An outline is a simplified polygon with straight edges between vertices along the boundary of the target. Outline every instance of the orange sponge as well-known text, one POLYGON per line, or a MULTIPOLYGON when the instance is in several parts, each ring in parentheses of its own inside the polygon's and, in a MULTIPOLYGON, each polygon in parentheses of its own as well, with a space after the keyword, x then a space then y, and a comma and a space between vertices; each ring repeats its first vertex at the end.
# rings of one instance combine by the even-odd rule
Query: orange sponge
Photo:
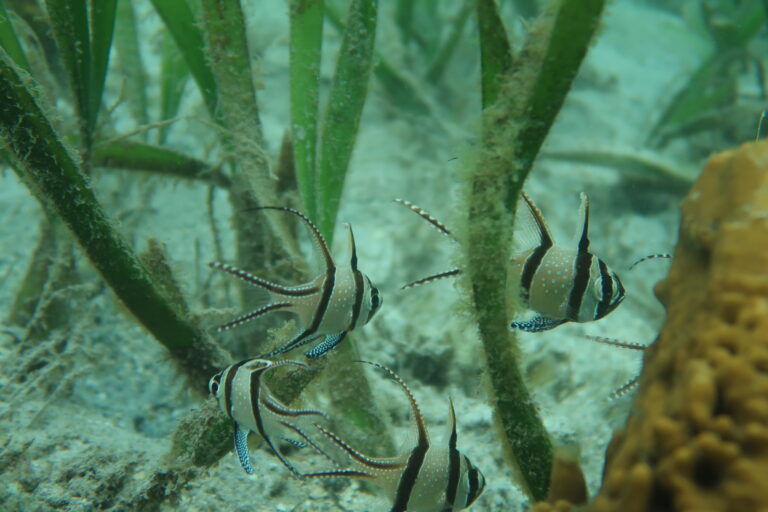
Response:
MULTIPOLYGON (((643 374, 627 427, 615 434, 607 451, 603 485, 599 495, 584 509, 601 512, 746 511, 768 511, 768 141, 747 144, 712 157, 682 205, 682 218, 679 239, 669 277, 655 288, 658 295, 667 308, 667 320, 657 340, 647 351, 643 374)), ((540 504, 536 511, 569 510, 562 502, 555 506, 540 504)))
POLYGON ((658 339, 646 356, 641 384, 627 428, 615 437, 609 450, 602 491, 590 508, 599 511, 752 511, 768 509, 768 141, 748 144, 712 157, 682 205, 682 220, 679 239, 669 277, 657 287, 657 293, 667 308, 667 319, 658 339))

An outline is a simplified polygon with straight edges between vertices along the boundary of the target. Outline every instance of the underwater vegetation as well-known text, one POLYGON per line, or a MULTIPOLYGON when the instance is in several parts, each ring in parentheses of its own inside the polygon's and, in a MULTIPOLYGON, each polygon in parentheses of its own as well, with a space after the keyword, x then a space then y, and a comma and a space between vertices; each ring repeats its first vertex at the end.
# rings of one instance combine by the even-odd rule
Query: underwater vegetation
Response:
MULTIPOLYGON (((294 0, 267 6, 239 0, 0 0, 0 163, 40 206, 4 240, 21 240, 2 249, 1 402, 0 499, 12 510, 208 510, 244 495, 262 510, 381 510, 425 512, 539 503, 540 508, 582 506, 590 500, 581 459, 546 416, 534 366, 525 359, 529 340, 615 315, 625 308, 625 287, 601 250, 620 237, 599 231, 603 209, 590 210, 586 192, 579 207, 544 216, 523 191, 536 161, 553 160, 616 167, 631 180, 657 182, 670 189, 690 187, 698 149, 678 150, 681 138, 712 131, 713 110, 743 107, 744 69, 755 70, 758 95, 763 100, 765 9, 759 3, 695 2, 713 44, 711 55, 656 116, 644 144, 656 153, 542 147, 573 89, 606 13, 604 0, 517 1, 465 0, 447 8, 442 1, 294 0), (390 195, 370 203, 352 194, 355 148, 383 130, 363 114, 373 107, 385 113, 376 121, 400 119, 427 138, 464 139, 455 176, 422 173, 424 189, 445 190, 449 180, 457 197, 436 207, 453 211, 452 230, 405 202, 458 244, 453 269, 418 282, 456 275, 456 284, 435 309, 447 325, 458 316, 467 327, 441 343, 440 358, 422 349, 435 336, 407 291, 395 296, 392 282, 417 272, 422 261, 393 258, 381 233, 363 228, 389 220, 390 195), (265 90, 262 59, 281 43, 287 86, 265 90), (461 59, 471 62, 474 103, 449 69, 461 59), (560 215, 579 227, 573 248, 548 229, 560 215), (478 122, 457 130, 444 114, 454 110, 478 122), (98 408, 134 419, 117 427, 93 412, 98 408), (344 243, 333 244, 338 220, 346 221, 344 243), (381 488, 382 498, 373 506, 366 481, 381 488), (461 316, 450 310, 448 295, 460 301, 461 316), (324 509, 313 499, 316 489, 325 490, 324 509), (676 147, 673 160, 657 152, 668 146, 676 147)), ((599 509, 675 510, 698 506, 699 488, 716 495, 721 508, 762 506, 755 488, 765 424, 760 362, 764 256, 759 250, 743 256, 732 247, 761 246, 764 142, 715 158, 689 195, 670 276, 656 289, 668 312, 667 324, 647 353, 631 418, 609 446, 603 487, 588 507, 599 509)), ((411 258, 431 251, 415 237, 399 248, 411 258)), ((389 190, 374 178, 365 186, 378 196, 389 190)), ((604 344, 636 349, 639 344, 602 339, 604 344)))
MULTIPOLYGON (((713 42, 709 54, 675 94, 649 133, 649 142, 654 146, 663 146, 680 137, 691 137, 719 126, 727 125, 742 116, 755 117, 765 108, 766 90, 764 61, 759 57, 761 42, 757 36, 766 23, 765 6, 757 2, 714 2, 698 2, 691 14, 700 30, 713 42), (753 75, 753 87, 744 87, 738 80, 740 71, 753 75)), ((718 143, 738 144, 738 137, 718 143)), ((733 126, 729 126, 729 130, 738 130, 733 126)))

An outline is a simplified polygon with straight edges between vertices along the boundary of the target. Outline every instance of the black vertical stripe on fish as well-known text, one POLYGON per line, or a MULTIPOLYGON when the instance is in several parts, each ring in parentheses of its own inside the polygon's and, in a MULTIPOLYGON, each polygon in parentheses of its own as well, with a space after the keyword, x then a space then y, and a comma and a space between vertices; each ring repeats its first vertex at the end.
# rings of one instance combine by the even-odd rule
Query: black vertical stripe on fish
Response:
POLYGON ((304 335, 312 335, 318 328, 326 312, 335 287, 335 275, 336 271, 335 267, 330 267, 326 273, 326 278, 323 287, 323 292, 314 316, 312 324, 305 331, 304 335))
POLYGON ((253 415, 258 432, 267 444, 271 452, 298 478, 302 477, 299 472, 287 461, 275 447, 271 437, 268 436, 264 428, 263 419, 261 415, 259 406, 260 402, 260 380, 263 370, 256 370, 251 373, 250 380, 250 394, 252 415, 253 415))
POLYGON ((269 442, 269 440, 264 429, 263 422, 259 408, 260 399, 260 380, 262 371, 258 370, 252 372, 250 376, 250 395, 252 415, 253 415, 257 429, 259 433, 265 441, 269 442))
POLYGON ((536 223, 538 229, 540 241, 539 245, 526 260, 521 275, 521 284, 523 295, 527 298, 529 294, 531 285, 534 277, 537 271, 549 249, 553 246, 553 241, 549 233, 542 217, 539 211, 527 196, 526 194, 522 193, 522 197, 536 223))
POLYGON ((389 512, 406 512, 411 495, 416 483, 430 445, 428 432, 418 405, 411 391, 398 375, 388 368, 380 364, 368 361, 359 360, 358 362, 371 365, 387 372, 401 387, 407 396, 411 406, 412 414, 416 423, 418 434, 418 442, 409 455, 405 468, 399 479, 393 506, 389 512))
POLYGON ((551 245, 541 245, 537 247, 525 261, 521 275, 521 287, 524 297, 529 297, 530 289, 534 277, 543 260, 551 246, 551 245))
POLYGON ((410 455, 406 466, 399 480, 394 502, 390 512, 406 512, 409 500, 429 448, 429 441, 424 437, 420 437, 419 442, 410 455))
POLYGON ((584 193, 582 193, 582 198, 585 202, 584 219, 584 223, 578 245, 578 253, 584 253, 588 251, 590 241, 588 236, 589 224, 589 203, 588 199, 584 193))
POLYGON ((588 251, 589 245, 588 231, 589 225, 589 203, 585 195, 582 195, 583 204, 585 205, 584 212, 584 222, 579 241, 574 270, 574 282, 568 299, 566 317, 571 320, 577 321, 584 295, 590 279, 590 271, 592 256, 588 251))
POLYGON ((364 279, 362 274, 357 267, 357 261, 356 246, 354 236, 351 225, 347 224, 348 228, 350 242, 351 254, 350 265, 353 273, 355 284, 355 296, 350 323, 348 329, 351 330, 355 327, 360 313, 363 299, 364 285, 364 279))
POLYGON ((468 469, 468 482, 469 486, 465 505, 464 506, 465 508, 472 504, 472 502, 476 499, 479 488, 479 484, 478 471, 470 462, 468 458, 464 455, 464 459, 468 469))
POLYGON ((248 362, 248 360, 243 360, 231 366, 228 371, 225 379, 224 386, 225 409, 230 418, 233 418, 232 407, 232 395, 233 389, 232 383, 237 372, 239 368, 248 362))
POLYGON ((355 285, 355 297, 353 305, 351 318, 348 330, 352 330, 356 324, 361 311, 362 303, 364 299, 364 278, 362 274, 359 270, 353 269, 353 273, 355 285))
POLYGON ((336 267, 329 248, 326 241, 317 227, 306 215, 292 208, 273 206, 263 206, 255 208, 260 210, 269 209, 291 213, 301 218, 308 226, 321 252, 325 262, 326 272, 326 278, 323 285, 322 296, 317 308, 311 325, 307 328, 303 332, 281 348, 268 355, 275 355, 286 352, 294 348, 303 344, 302 342, 307 342, 317 330, 323 319, 327 310, 335 285, 335 279, 336 267))
POLYGON ((282 347, 267 355, 272 356, 289 351, 296 347, 304 344, 313 338, 312 336, 317 330, 327 310, 335 285, 335 276, 336 270, 334 266, 327 269, 326 278, 324 281, 322 294, 314 315, 311 325, 291 341, 287 343, 282 347))
POLYGON ((607 266, 602 260, 598 259, 598 263, 600 272, 602 288, 601 292, 602 296, 597 306, 595 314, 595 319, 599 319, 606 315, 610 307, 613 294, 613 285, 611 276, 609 274, 607 266))
POLYGON ((575 263, 574 282, 568 300, 566 317, 573 321, 577 321, 579 312, 590 278, 590 269, 593 255, 588 252, 580 252, 577 255, 575 263))
POLYGON ((457 435, 455 417, 452 404, 451 405, 452 416, 453 422, 452 429, 449 440, 449 450, 448 457, 449 461, 448 470, 448 483, 446 489, 446 510, 452 510, 455 501, 459 483, 460 463, 460 454, 457 448, 457 435))
POLYGON ((348 228, 350 243, 351 250, 351 254, 350 265, 353 271, 357 271, 357 261, 356 246, 354 237, 351 225, 347 224, 348 228))

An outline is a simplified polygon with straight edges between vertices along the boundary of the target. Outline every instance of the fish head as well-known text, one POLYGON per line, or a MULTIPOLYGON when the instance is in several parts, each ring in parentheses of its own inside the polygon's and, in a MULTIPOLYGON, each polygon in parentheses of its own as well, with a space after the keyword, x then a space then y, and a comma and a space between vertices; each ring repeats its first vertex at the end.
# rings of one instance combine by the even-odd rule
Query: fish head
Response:
MULTIPOLYGON (((264 371, 272 367, 287 364, 293 364, 293 361, 274 361, 267 359, 254 358, 229 366, 223 370, 215 374, 209 381, 208 389, 210 394, 215 397, 224 412, 228 412, 223 404, 226 392, 225 387, 232 385, 232 380, 240 369, 252 372, 259 372, 264 371)), ((298 365, 302 365, 302 363, 294 363, 298 365)))
POLYGON ((456 498, 456 503, 455 510, 459 510, 470 507, 483 492, 486 484, 484 475, 464 454, 463 458, 462 471, 460 478, 460 483, 456 498))
POLYGON ((364 302, 367 312, 365 323, 369 322, 380 308, 383 302, 383 298, 379 290, 366 275, 365 277, 365 289, 364 302))
POLYGON ((221 387, 221 380, 224 372, 222 371, 214 375, 209 381, 208 390, 209 388, 209 393, 218 399, 218 395, 221 387))
POLYGON ((593 291, 597 304, 594 319, 600 319, 613 311, 622 303, 625 297, 625 289, 618 275, 609 268, 602 260, 598 260, 600 271, 599 276, 593 280, 593 291))

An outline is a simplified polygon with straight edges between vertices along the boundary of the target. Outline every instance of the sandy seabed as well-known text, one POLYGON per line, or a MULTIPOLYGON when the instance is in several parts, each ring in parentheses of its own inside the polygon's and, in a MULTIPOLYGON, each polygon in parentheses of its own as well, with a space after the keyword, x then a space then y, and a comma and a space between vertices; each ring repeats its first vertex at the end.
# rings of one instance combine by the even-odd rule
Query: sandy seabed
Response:
MULTIPOLYGON (((682 191, 665 188, 663 181, 644 182, 629 179, 619 170, 546 157, 568 149, 642 152, 648 132, 668 98, 708 53, 708 43, 676 16, 629 0, 610 2, 602 28, 525 189, 543 212, 558 243, 570 244, 577 224, 578 192, 591 195, 591 248, 623 277, 628 299, 617 311, 597 323, 565 325, 549 332, 519 336, 525 373, 548 429, 558 443, 578 444, 591 493, 598 489, 604 451, 613 430, 623 425, 632 395, 611 401, 609 394, 640 371, 641 354, 592 343, 588 336, 603 336, 650 344, 663 320, 663 310, 652 295, 652 285, 665 274, 665 262, 649 263, 628 273, 627 267, 640 256, 674 249, 682 191)), ((372 323, 354 335, 362 357, 396 368, 418 398, 437 444, 447 429, 449 395, 454 400, 458 417, 459 447, 485 473, 487 488, 472 510, 522 510, 528 503, 503 460, 486 393, 480 344, 457 286, 447 281, 403 292, 402 283, 448 268, 459 259, 457 246, 391 200, 398 196, 414 201, 448 224, 457 222, 462 158, 471 148, 478 123, 477 63, 464 54, 450 69, 458 91, 471 91, 453 112, 440 110, 435 119, 418 119, 393 107, 373 83, 338 218, 354 225, 360 266, 382 290, 385 305, 372 323)), ((120 510, 126 493, 166 454, 176 421, 199 402, 199 395, 189 391, 161 347, 133 321, 93 272, 90 279, 61 292, 76 320, 65 330, 52 329, 34 345, 16 341, 23 332, 7 325, 0 338, 0 491, 3 510, 120 510)), ((139 249, 152 236, 166 243, 175 272, 193 306, 206 285, 213 252, 203 186, 154 177, 117 199, 116 192, 129 177, 116 173, 93 176, 99 198, 139 249)), ((355 481, 293 482, 284 467, 263 449, 252 452, 258 475, 246 476, 233 453, 188 485, 177 501, 164 504, 163 510, 354 511, 388 510, 386 502, 355 481)), ((6 317, 38 239, 40 207, 11 171, 3 172, 0 194, 4 220, 0 235, 0 317, 6 317)), ((263 49, 258 67, 263 88, 259 92, 266 137, 275 152, 287 122, 287 16, 282 1, 250 21, 253 42, 263 49)), ((398 435, 411 431, 406 401, 395 387, 383 385, 375 393, 398 435)), ((184 120, 171 133, 180 150, 194 148, 209 126, 184 120)), ((220 191, 214 202, 226 255, 233 256, 229 203, 220 191)), ((184 106, 192 116, 199 114, 199 100, 193 91, 184 106)), ((158 21, 148 14, 141 18, 148 32, 158 29, 158 21)), ((87 270, 88 262, 78 252, 72 264, 87 270)), ((109 82, 109 93, 115 95, 120 84, 109 82)), ((335 251, 345 258, 345 244, 337 244, 335 251)), ((236 307, 222 299, 216 306, 236 307)), ((381 52, 389 50, 382 35, 381 52)), ((259 5, 245 10, 260 13, 259 5)))

